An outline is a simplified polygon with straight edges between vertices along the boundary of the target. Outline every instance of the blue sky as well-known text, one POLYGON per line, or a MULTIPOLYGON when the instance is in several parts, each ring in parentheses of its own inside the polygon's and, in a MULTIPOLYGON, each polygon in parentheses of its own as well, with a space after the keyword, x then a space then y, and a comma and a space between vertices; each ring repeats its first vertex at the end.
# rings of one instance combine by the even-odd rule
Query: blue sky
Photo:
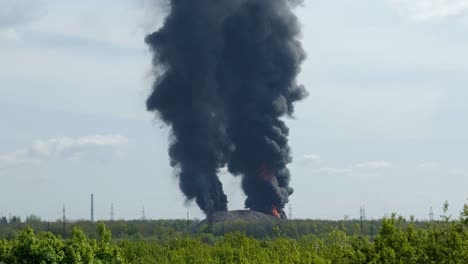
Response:
MULTIPOLYGON (((468 196, 468 165, 465 152, 468 145, 468 126, 464 119, 468 113, 468 74, 468 0, 336 0, 306 0, 296 11, 303 25, 303 44, 308 56, 299 78, 311 95, 298 105, 295 118, 287 121, 291 128, 291 143, 294 161, 290 166, 295 193, 291 197, 294 217, 342 219, 346 215, 357 219, 360 206, 365 205, 368 218, 377 218, 393 212, 427 219, 431 205, 438 216, 443 202, 448 200, 452 208, 451 213, 456 216, 468 196)), ((69 219, 89 218, 89 194, 95 193, 97 219, 110 218, 110 205, 114 204, 116 218, 133 219, 141 217, 142 206, 148 218, 183 218, 188 210, 193 217, 204 217, 194 203, 186 202, 178 189, 177 180, 170 169, 166 150, 169 131, 145 111, 144 102, 151 86, 151 55, 143 42, 144 36, 160 27, 166 10, 149 0, 117 1, 0 0, 0 143, 0 213, 21 215, 36 214, 51 220, 61 218, 61 208, 65 203, 69 219)), ((242 209, 244 198, 237 179, 225 172, 220 174, 229 198, 229 209, 242 209)))

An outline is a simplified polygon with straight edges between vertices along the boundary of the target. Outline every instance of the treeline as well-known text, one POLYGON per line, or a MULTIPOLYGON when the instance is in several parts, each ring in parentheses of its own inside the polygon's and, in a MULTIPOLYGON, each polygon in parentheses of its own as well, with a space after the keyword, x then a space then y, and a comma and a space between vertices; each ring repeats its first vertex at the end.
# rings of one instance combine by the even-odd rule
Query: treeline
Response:
POLYGON ((139 220, 123 221, 125 220, 93 222, 84 220, 72 221, 61 221, 49 222, 37 220, 37 221, 14 222, 0 223, 0 239, 15 239, 19 237, 20 231, 27 227, 30 227, 39 233, 48 232, 66 239, 71 237, 74 228, 79 228, 88 238, 95 239, 99 237, 97 230, 98 223, 104 223, 112 233, 115 239, 136 240, 166 240, 175 237, 182 237, 189 230, 195 229, 199 221, 173 220, 139 220))
POLYGON ((407 221, 395 215, 380 221, 380 226, 374 239, 359 234, 349 234, 344 226, 331 229, 329 233, 319 236, 312 234, 299 236, 295 238, 286 237, 286 232, 278 225, 271 227, 271 235, 262 239, 258 239, 239 232, 231 233, 219 236, 203 232, 195 234, 169 238, 164 241, 152 240, 123 240, 111 241, 111 231, 102 223, 98 224, 96 240, 88 238, 79 227, 75 227, 67 240, 48 232, 39 232, 35 234, 31 228, 23 229, 15 240, 0 240, 0 264, 39 263, 103 263, 133 263, 137 264, 166 263, 317 263, 348 263, 352 264, 369 263, 468 263, 468 206, 465 206, 459 219, 453 219, 444 215, 440 222, 427 224, 426 228, 419 228, 411 219, 407 221))
MULTIPOLYGON (((213 237, 218 237, 228 233, 239 232, 260 239, 272 236, 276 234, 273 228, 277 227, 281 230, 282 236, 296 239, 308 235, 314 235, 321 238, 326 237, 332 230, 340 230, 344 232, 348 235, 357 235, 369 237, 371 240, 375 238, 382 224, 382 219, 376 220, 344 220, 340 221, 322 220, 288 220, 265 222, 241 221, 209 224, 195 220, 136 220, 126 221, 122 220, 114 221, 103 221, 116 240, 151 240, 163 242, 176 238, 180 238, 189 235, 205 235, 213 237)), ((37 217, 33 217, 34 221, 22 221, 6 222, 0 223, 0 239, 17 239, 21 230, 29 226, 37 232, 49 232, 55 235, 59 235, 64 238, 71 238, 73 228, 78 227, 90 238, 94 239, 98 238, 97 228, 97 223, 89 221, 60 221, 50 222, 42 221, 37 217)), ((424 229, 428 227, 429 222, 425 221, 414 221, 403 219, 401 224, 408 225, 410 221, 413 226, 419 229, 424 229)), ((437 225, 441 221, 436 221, 432 223, 437 225)))

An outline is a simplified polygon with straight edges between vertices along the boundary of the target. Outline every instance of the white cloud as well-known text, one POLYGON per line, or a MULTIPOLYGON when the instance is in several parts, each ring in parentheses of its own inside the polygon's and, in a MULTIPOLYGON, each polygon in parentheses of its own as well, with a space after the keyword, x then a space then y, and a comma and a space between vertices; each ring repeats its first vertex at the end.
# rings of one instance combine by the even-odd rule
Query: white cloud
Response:
POLYGON ((390 0, 390 3, 396 8, 403 14, 410 17, 412 19, 420 21, 425 21, 427 20, 444 18, 456 16, 462 16, 467 14, 468 10, 468 0, 390 0))
POLYGON ((306 160, 315 161, 320 161, 321 159, 320 155, 314 154, 306 154, 302 157, 306 160))
POLYGON ((357 169, 377 169, 392 168, 393 166, 393 164, 389 162, 385 161, 368 161, 370 162, 366 162, 355 164, 353 167, 357 169))
POLYGON ((317 172, 324 173, 329 175, 338 174, 344 174, 351 173, 352 171, 351 169, 343 168, 337 168, 325 167, 317 170, 317 172))
POLYGON ((363 181, 378 180, 382 180, 383 176, 383 174, 375 173, 376 172, 369 173, 364 172, 360 171, 361 172, 356 172, 351 175, 354 178, 352 179, 363 181))
POLYGON ((43 140, 37 140, 29 147, 25 149, 20 149, 8 154, 0 155, 0 168, 27 165, 39 164, 45 161, 55 159, 66 159, 75 160, 88 158, 104 162, 109 160, 119 154, 120 148, 128 144, 128 138, 120 135, 96 135, 94 136, 89 136, 73 138, 69 137, 62 137, 43 140))
POLYGON ((27 150, 18 150, 14 152, 9 154, 4 155, 0 155, 0 168, 11 167, 23 165, 36 165, 40 163, 40 159, 30 156, 27 150))
POLYGON ((322 159, 320 155, 314 154, 306 154, 304 155, 303 156, 301 162, 305 165, 318 163, 322 161, 322 159))

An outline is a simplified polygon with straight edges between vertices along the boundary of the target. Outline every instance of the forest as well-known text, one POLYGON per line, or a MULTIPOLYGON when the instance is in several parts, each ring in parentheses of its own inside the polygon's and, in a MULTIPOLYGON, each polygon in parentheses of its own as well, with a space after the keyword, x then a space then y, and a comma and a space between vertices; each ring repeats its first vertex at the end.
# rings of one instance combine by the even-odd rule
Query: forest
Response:
POLYGON ((93 223, 87 221, 46 223, 33 216, 23 222, 18 219, 14 222, 1 222, 0 227, 0 264, 31 263, 220 263, 468 263, 468 204, 463 207, 459 217, 452 217, 447 214, 448 204, 444 204, 444 213, 438 221, 422 222, 397 216, 396 214, 374 221, 347 220, 341 221, 298 220, 276 221, 269 223, 247 223, 243 222, 203 225, 196 221, 176 220, 134 221, 113 221, 93 223))

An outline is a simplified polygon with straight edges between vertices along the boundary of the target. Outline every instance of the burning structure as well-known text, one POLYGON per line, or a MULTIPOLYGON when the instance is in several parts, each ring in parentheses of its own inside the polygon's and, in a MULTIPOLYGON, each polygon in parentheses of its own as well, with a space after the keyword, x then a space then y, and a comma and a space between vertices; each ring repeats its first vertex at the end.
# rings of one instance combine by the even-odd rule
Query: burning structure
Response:
POLYGON ((153 62, 156 79, 146 104, 149 111, 155 111, 161 120, 171 127, 169 154, 171 162, 180 180, 180 187, 188 200, 195 200, 199 207, 208 215, 218 211, 227 211, 227 198, 217 174, 226 165, 230 173, 242 177, 242 187, 246 195, 245 208, 286 219, 284 207, 294 190, 289 186, 290 174, 286 164, 291 163, 290 148, 288 144, 288 127, 280 118, 286 115, 292 115, 294 110, 293 104, 307 96, 306 89, 295 81, 305 54, 299 41, 300 29, 298 21, 292 10, 299 0, 169 0, 170 10, 162 28, 147 36, 145 40, 154 54, 153 62))
POLYGON ((221 211, 215 212, 210 215, 204 220, 199 223, 198 227, 205 225, 211 225, 219 223, 234 223, 238 222, 243 221, 250 223, 274 223, 278 221, 277 217, 258 212, 249 210, 235 210, 233 211, 221 211))

